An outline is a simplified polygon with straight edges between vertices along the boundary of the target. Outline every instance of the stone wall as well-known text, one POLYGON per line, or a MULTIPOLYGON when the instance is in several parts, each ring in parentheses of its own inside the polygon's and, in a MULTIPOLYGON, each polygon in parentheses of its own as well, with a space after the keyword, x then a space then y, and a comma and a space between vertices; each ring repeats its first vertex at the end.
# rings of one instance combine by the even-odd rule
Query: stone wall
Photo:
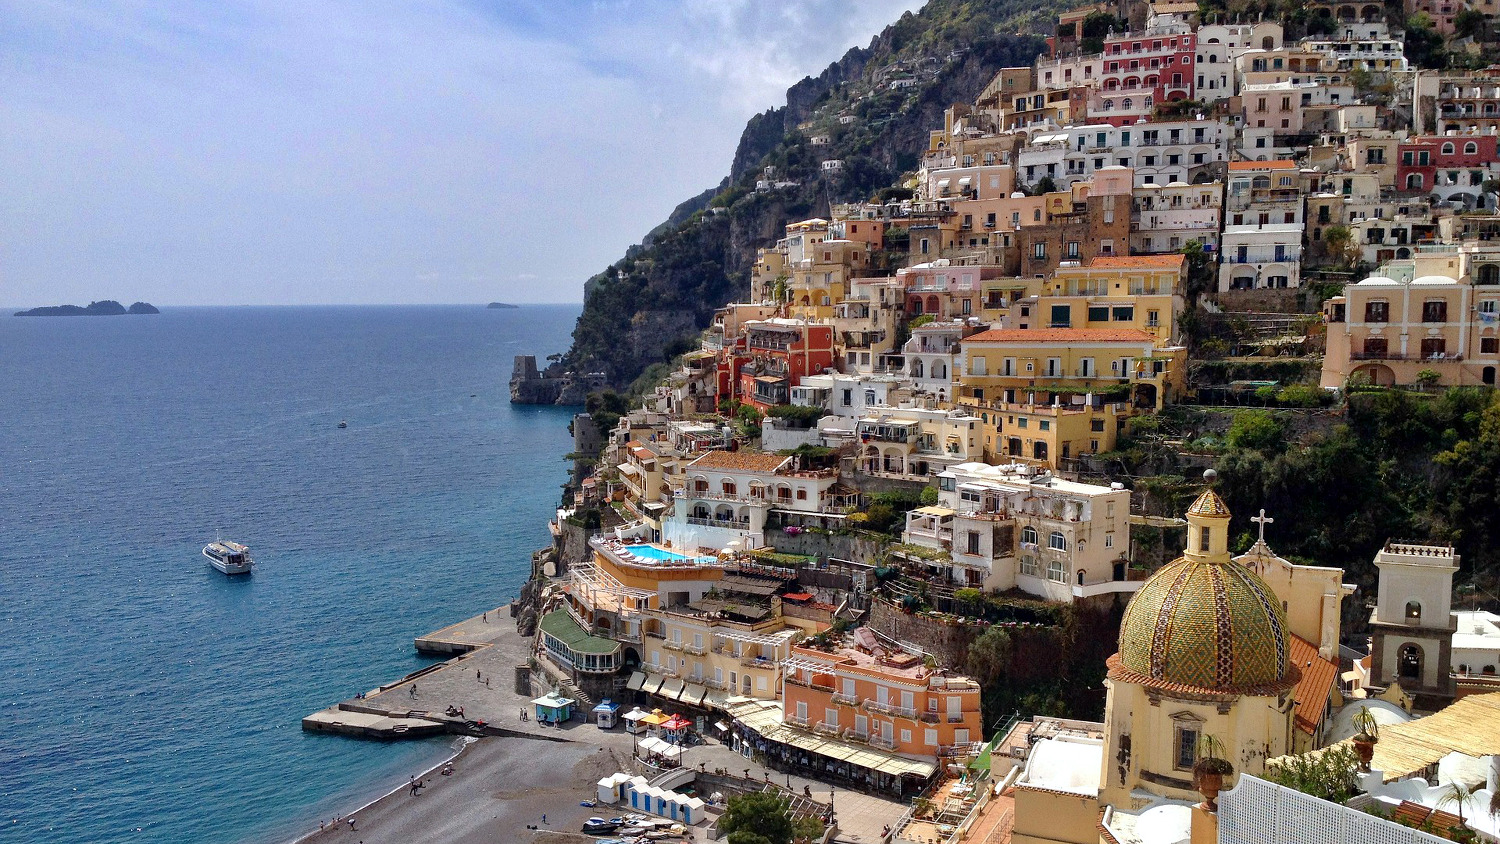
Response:
POLYGON ((853 561, 859 563, 877 564, 882 560, 887 540, 864 534, 840 534, 803 531, 798 534, 788 534, 778 527, 768 527, 763 534, 764 543, 778 552, 816 557, 820 560, 833 559, 853 561))
POLYGON ((915 645, 933 656, 941 667, 962 671, 967 661, 967 653, 974 640, 986 629, 978 624, 965 624, 950 620, 940 620, 933 617, 906 613, 888 601, 875 599, 866 625, 880 634, 899 641, 915 645))

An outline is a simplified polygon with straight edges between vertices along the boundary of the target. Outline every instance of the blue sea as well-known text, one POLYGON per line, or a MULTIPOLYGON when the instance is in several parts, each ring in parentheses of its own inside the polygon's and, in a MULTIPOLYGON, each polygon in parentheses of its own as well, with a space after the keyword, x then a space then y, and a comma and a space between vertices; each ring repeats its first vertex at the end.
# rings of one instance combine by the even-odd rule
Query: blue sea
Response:
POLYGON ((564 351, 578 307, 542 306, 510 310, 438 307, 167 308, 157 317, 0 318, 0 842, 284 842, 388 789, 449 752, 448 740, 385 745, 300 731, 301 716, 426 665, 413 651, 412 637, 500 605, 516 596, 565 481, 571 409, 510 406, 507 383, 514 354, 564 351), (218 535, 248 544, 259 566, 251 578, 232 580, 210 569, 199 551, 218 535))

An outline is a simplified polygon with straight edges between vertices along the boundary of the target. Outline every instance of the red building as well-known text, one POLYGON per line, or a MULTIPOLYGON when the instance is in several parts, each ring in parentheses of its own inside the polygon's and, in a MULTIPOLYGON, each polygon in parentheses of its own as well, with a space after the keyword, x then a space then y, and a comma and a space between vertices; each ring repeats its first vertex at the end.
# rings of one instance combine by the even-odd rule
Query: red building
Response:
POLYGON ((910 316, 931 315, 940 320, 955 319, 977 314, 983 306, 980 301, 983 294, 981 282, 1004 277, 1003 267, 953 265, 945 258, 896 271, 897 278, 903 282, 906 298, 906 314, 910 316))
MULTIPOLYGON (((1134 95, 1143 105, 1150 98, 1151 104, 1192 98, 1194 91, 1196 48, 1196 35, 1191 33, 1146 35, 1137 33, 1106 37, 1104 51, 1100 57, 1099 96, 1109 99, 1134 95)), ((1099 116, 1107 123, 1110 117, 1107 113, 1099 116)))
POLYGON ((1496 135, 1466 134, 1415 137, 1402 142, 1398 146, 1399 161, 1397 175, 1398 189, 1436 194, 1442 200, 1459 200, 1470 204, 1483 190, 1483 183, 1496 175, 1497 139, 1496 135))
POLYGON ((719 379, 721 398, 730 397, 764 410, 772 405, 788 403, 790 387, 799 385, 804 376, 822 373, 835 367, 834 326, 789 319, 768 319, 746 321, 743 336, 721 357, 719 379))

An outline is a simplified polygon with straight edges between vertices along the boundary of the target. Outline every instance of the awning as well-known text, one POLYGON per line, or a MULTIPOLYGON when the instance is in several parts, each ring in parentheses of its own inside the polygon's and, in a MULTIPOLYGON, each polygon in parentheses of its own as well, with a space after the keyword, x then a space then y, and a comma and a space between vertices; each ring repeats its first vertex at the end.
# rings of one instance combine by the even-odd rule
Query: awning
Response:
POLYGON ((683 689, 684 683, 681 679, 673 678, 667 678, 662 683, 659 689, 656 693, 658 696, 670 699, 677 699, 683 689))
POLYGON ((920 514, 942 517, 951 517, 957 514, 955 510, 939 506, 933 505, 918 508, 914 511, 920 514))
POLYGON ((647 676, 642 672, 633 672, 626 685, 627 690, 635 691, 640 690, 647 676))
POLYGON ((684 703, 695 707, 700 705, 707 692, 707 688, 691 683, 686 683, 680 696, 679 700, 684 703))
POLYGON ((714 725, 717 730, 723 731, 727 731, 731 728, 729 726, 726 722, 722 721, 716 721, 714 725))
POLYGON ((646 678, 640 687, 640 691, 650 694, 654 694, 665 678, 652 674, 646 676, 646 678))

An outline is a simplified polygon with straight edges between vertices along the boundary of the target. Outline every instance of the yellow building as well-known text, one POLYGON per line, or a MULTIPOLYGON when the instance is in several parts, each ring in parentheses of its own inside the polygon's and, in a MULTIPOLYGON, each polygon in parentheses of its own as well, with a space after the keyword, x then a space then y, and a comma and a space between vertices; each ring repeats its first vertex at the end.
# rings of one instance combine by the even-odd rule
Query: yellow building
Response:
POLYGON ((1184 389, 1186 356, 1184 347, 1159 347, 1156 336, 1138 329, 1006 329, 981 332, 962 340, 956 405, 980 419, 987 462, 1021 462, 1053 468, 1078 455, 1113 450, 1125 420, 1134 414, 1159 410, 1169 398, 1184 389))
POLYGON ((1297 685, 1303 673, 1291 660, 1290 633, 1285 613, 1273 589, 1251 570, 1232 561, 1228 547, 1230 511, 1212 489, 1205 490, 1187 511, 1188 544, 1183 556, 1152 574, 1128 605, 1120 628, 1120 651, 1108 660, 1105 740, 1099 797, 1105 803, 1134 810, 1156 798, 1198 800, 1192 772, 1206 737, 1214 738, 1237 773, 1261 774, 1266 759, 1286 753, 1291 747, 1297 685))
POLYGON ((1050 281, 1043 284, 1037 303, 1037 311, 1025 327, 1036 326, 1100 329, 1136 329, 1150 333, 1161 343, 1171 343, 1177 339, 1177 317, 1184 310, 1187 268, 1185 255, 1096 257, 1085 266, 1059 266, 1050 281))
POLYGON ((642 677, 632 677, 626 686, 696 706, 704 703, 722 708, 733 695, 777 701, 780 690, 780 664, 791 655, 791 646, 804 635, 805 629, 785 623, 769 604, 763 606, 743 601, 717 601, 712 597, 700 600, 696 605, 649 610, 644 620, 640 654, 642 677))

